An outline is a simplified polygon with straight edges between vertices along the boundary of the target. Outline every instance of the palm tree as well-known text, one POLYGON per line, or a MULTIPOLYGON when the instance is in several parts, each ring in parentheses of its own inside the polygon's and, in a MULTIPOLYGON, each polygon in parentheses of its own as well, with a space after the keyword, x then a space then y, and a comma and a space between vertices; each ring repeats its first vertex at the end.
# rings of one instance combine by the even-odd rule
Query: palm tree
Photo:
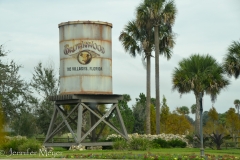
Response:
POLYGON ((235 99, 237 100, 234 100, 234 104, 236 109, 238 112, 239 120, 240 118, 239 112, 240 106, 240 100, 239 99, 235 99))
POLYGON ((187 106, 183 106, 181 107, 177 107, 176 111, 180 114, 184 115, 188 115, 190 112, 189 113, 189 108, 187 106))
POLYGON ((173 48, 174 44, 172 29, 172 27, 174 23, 177 10, 176 9, 174 2, 172 0, 167 2, 164 0, 144 0, 144 2, 140 4, 138 8, 137 9, 137 22, 139 26, 146 25, 148 25, 152 27, 150 28, 154 28, 155 56, 155 72, 156 94, 156 133, 159 134, 160 132, 160 90, 159 69, 159 54, 163 54, 165 56, 169 59, 171 58, 171 49, 173 48), (149 21, 145 21, 146 19, 150 20, 150 24, 149 21))
POLYGON ((194 122, 195 126, 194 124, 195 127, 195 131, 196 129, 196 118, 197 120, 196 107, 197 107, 196 104, 193 104, 191 107, 191 113, 194 114, 195 114, 195 118, 194 122))
POLYGON ((192 55, 188 58, 184 58, 183 60, 179 62, 179 67, 174 69, 172 82, 173 84, 173 90, 177 90, 181 95, 193 91, 194 94, 196 99, 196 105, 197 107, 196 112, 197 118, 195 121, 195 131, 197 135, 199 133, 200 121, 199 112, 200 114, 200 104, 199 102, 200 94, 207 94, 211 96, 211 101, 212 99, 213 103, 222 88, 223 90, 228 84, 229 86, 229 80, 224 77, 224 71, 220 64, 212 57, 209 55, 204 55, 194 54, 196 55, 192 55))
MULTIPOLYGON (((234 100, 234 104, 236 109, 237 109, 239 121, 240 119, 239 111, 240 105, 240 100, 239 99, 235 99, 237 100, 234 100)), ((238 130, 238 135, 240 132, 240 130, 238 130)), ((238 139, 237 138, 237 140, 238 140, 238 139)))
POLYGON ((228 52, 225 56, 224 58, 224 62, 223 65, 225 70, 229 76, 233 76, 237 79, 239 77, 240 73, 240 42, 234 41, 233 41, 231 45, 228 48, 228 52))
POLYGON ((196 104, 193 104, 191 107, 191 113, 194 114, 196 113, 196 104))
POLYGON ((196 104, 193 104, 191 107, 191 113, 194 114, 195 114, 195 121, 196 119, 196 104))
MULTIPOLYGON (((224 58, 224 60, 223 65, 224 69, 229 76, 233 76, 237 79, 239 77, 240 73, 240 42, 234 41, 233 41, 231 45, 228 47, 228 51, 224 58)), ((238 115, 240 119, 239 110, 239 100, 235 100, 234 102, 235 106, 238 111, 238 115)))
POLYGON ((146 132, 147 134, 151 134, 150 117, 150 102, 151 98, 150 91, 150 76, 151 70, 150 66, 151 60, 150 61, 151 55, 151 54, 154 42, 153 39, 153 32, 149 27, 148 25, 147 25, 140 27, 137 26, 135 21, 130 21, 125 27, 123 31, 121 33, 119 37, 120 42, 121 41, 124 48, 126 52, 128 52, 134 57, 136 56, 136 52, 140 54, 142 53, 146 54, 144 56, 147 60, 147 67, 146 71, 147 77, 146 87, 147 93, 147 97, 146 102, 147 100, 146 107, 146 132))

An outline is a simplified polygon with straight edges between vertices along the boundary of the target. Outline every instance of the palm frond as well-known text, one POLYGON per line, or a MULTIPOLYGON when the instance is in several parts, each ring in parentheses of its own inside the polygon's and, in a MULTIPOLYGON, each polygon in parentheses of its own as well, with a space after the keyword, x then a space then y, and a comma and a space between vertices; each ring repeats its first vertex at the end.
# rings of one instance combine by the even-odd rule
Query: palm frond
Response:
POLYGON ((229 76, 233 76, 237 79, 239 77, 240 73, 240 42, 235 41, 234 40, 230 46, 229 45, 228 52, 225 56, 223 61, 223 66, 225 71, 229 76))
POLYGON ((222 67, 214 58, 209 55, 203 55, 196 54, 192 55, 188 58, 184 58, 183 60, 179 62, 179 67, 174 69, 172 83, 173 81, 173 90, 177 90, 180 94, 187 93, 191 92, 192 91, 197 94, 201 92, 204 93, 209 94, 211 97, 212 101, 214 101, 221 90, 226 88, 229 84, 230 83, 228 79, 224 76, 224 71, 222 67))

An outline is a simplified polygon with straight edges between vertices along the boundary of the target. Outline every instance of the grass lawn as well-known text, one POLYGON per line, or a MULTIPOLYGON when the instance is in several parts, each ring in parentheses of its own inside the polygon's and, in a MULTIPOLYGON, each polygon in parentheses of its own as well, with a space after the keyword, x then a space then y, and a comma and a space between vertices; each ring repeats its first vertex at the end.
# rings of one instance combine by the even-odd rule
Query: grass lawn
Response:
MULTIPOLYGON (((9 158, 14 159, 23 158, 21 159, 34 158, 72 158, 70 159, 75 158, 79 159, 83 158, 88 159, 143 159, 202 159, 199 157, 200 153, 200 149, 196 148, 168 148, 156 149, 152 149, 148 151, 127 151, 105 150, 91 150, 77 151, 73 151, 65 150, 61 148, 55 148, 53 152, 44 153, 40 153, 40 152, 30 155, 30 152, 26 155, 0 155, 0 159, 5 159, 9 158)), ((225 149, 219 150, 205 149, 205 153, 206 157, 209 157, 207 159, 238 159, 240 160, 240 149, 225 149)))

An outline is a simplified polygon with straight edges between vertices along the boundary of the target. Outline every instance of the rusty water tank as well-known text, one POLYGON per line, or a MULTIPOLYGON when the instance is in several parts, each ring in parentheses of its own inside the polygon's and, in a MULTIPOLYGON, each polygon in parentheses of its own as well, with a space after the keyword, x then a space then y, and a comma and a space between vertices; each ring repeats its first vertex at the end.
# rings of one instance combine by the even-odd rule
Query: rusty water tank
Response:
POLYGON ((59 30, 60 56, 60 94, 112 94, 112 36, 111 34, 112 24, 110 23, 98 21, 71 21, 58 24, 59 30))

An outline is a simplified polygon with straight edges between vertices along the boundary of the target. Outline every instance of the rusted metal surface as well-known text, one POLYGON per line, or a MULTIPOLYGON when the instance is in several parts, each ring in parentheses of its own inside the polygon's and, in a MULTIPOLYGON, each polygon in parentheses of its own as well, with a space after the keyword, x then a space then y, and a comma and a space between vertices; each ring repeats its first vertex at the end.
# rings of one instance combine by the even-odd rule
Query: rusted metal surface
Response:
POLYGON ((67 95, 62 95, 50 96, 49 99, 50 101, 61 100, 65 100, 74 99, 78 99, 73 96, 74 95, 69 94, 67 95))
POLYGON ((65 105, 65 101, 67 103, 76 103, 82 102, 88 104, 92 103, 97 104, 105 104, 118 103, 118 100, 122 100, 123 98, 123 96, 118 94, 67 94, 65 95, 50 96, 49 99, 49 100, 54 101, 56 101, 56 105, 64 102, 65 105))
POLYGON ((59 24, 59 32, 60 54, 60 94, 112 94, 112 40, 111 31, 112 25, 111 23, 96 21, 72 21, 59 24))

